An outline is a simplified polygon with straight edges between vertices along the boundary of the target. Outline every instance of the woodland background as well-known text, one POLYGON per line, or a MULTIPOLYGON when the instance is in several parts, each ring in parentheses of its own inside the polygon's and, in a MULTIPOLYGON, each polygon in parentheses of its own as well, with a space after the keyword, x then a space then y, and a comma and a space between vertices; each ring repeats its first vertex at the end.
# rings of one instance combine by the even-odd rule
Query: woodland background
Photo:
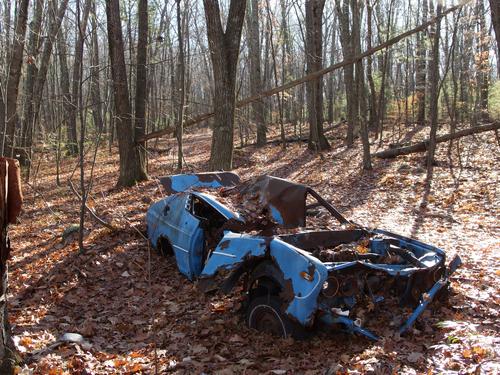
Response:
POLYGON ((26 211, 11 229, 10 290, 8 297, 14 343, 24 363, 16 368, 40 373, 181 372, 302 372, 321 373, 382 371, 498 371, 499 259, 495 251, 500 243, 499 155, 500 83, 500 3, 495 0, 474 0, 466 2, 415 0, 250 0, 246 1, 144 0, 1 0, 0 5, 0 151, 21 161, 26 211), (343 213, 366 225, 380 226, 429 241, 463 257, 465 265, 452 280, 456 292, 449 305, 436 307, 409 339, 389 337, 376 345, 355 337, 318 337, 306 343, 268 339, 246 329, 237 312, 238 299, 203 296, 176 272, 174 264, 153 254, 141 234, 148 205, 163 196, 155 177, 178 172, 233 169, 244 178, 266 173, 310 184, 338 206, 343 213), (51 345, 63 332, 80 332, 91 346, 71 344, 51 345))

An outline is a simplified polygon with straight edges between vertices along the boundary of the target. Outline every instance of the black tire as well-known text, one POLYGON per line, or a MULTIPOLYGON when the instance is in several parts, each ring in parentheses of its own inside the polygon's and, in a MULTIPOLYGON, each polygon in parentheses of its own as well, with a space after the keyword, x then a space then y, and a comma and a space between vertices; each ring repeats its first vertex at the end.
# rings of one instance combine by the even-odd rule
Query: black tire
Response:
POLYGON ((248 305, 246 316, 247 327, 279 337, 286 338, 294 335, 294 329, 289 319, 281 313, 281 302, 278 296, 267 295, 253 298, 248 305))

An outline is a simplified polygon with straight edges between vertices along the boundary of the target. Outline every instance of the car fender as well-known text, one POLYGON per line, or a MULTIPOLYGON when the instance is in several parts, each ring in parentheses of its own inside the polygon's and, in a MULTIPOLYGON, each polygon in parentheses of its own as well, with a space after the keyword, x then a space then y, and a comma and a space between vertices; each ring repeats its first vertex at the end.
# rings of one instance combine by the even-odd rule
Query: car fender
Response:
POLYGON ((285 312, 289 317, 305 326, 309 326, 313 324, 314 320, 314 315, 318 307, 317 300, 322 287, 328 276, 328 272, 325 266, 316 258, 306 252, 287 243, 277 238, 273 238, 270 244, 270 255, 272 260, 279 268, 283 275, 285 286, 281 296, 284 300, 288 302, 285 312))
POLYGON ((204 290, 212 290, 220 287, 222 283, 226 284, 226 290, 236 283, 240 275, 244 272, 245 268, 249 270, 260 261, 270 259, 283 275, 283 283, 281 296, 284 302, 284 312, 294 320, 305 326, 312 325, 314 318, 314 314, 318 308, 317 299, 323 284, 328 275, 326 267, 317 259, 306 252, 274 237, 265 237, 227 232, 211 254, 200 276, 199 285, 204 290))

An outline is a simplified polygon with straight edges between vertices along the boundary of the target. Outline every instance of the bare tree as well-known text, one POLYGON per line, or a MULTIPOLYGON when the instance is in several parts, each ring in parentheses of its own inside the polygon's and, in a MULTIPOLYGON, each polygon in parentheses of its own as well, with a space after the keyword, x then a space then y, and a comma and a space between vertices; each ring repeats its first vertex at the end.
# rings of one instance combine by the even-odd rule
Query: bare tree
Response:
POLYGON ((95 0, 92 3, 91 27, 92 26, 91 44, 92 48, 90 72, 91 88, 90 87, 92 102, 92 112, 94 123, 96 130, 101 134, 104 130, 104 124, 102 114, 103 108, 101 100, 100 77, 98 33, 97 17, 95 0))
POLYGON ((179 43, 178 70, 177 85, 177 95, 176 95, 178 103, 176 126, 176 132, 178 148, 178 155, 177 168, 181 171, 183 164, 183 126, 185 110, 185 68, 184 45, 183 29, 182 25, 180 0, 176 0, 177 6, 177 28, 179 43))
MULTIPOLYGON (((427 61, 426 32, 417 34, 417 43, 416 52, 417 56, 416 69, 416 90, 415 94, 418 101, 417 119, 417 123, 422 126, 425 122, 426 94, 427 61)), ((425 22, 427 18, 428 6, 427 0, 422 0, 422 22, 425 22)))
MULTIPOLYGON (((436 145, 436 139, 438 124, 438 111, 439 89, 439 49, 440 29, 441 22, 439 19, 433 28, 433 37, 432 56, 430 74, 430 108, 429 112, 431 128, 429 139, 429 146, 427 156, 427 182, 430 186, 432 175, 436 145)), ((441 15, 441 6, 438 1, 437 10, 437 15, 441 15)))
MULTIPOLYGON (((307 74, 317 71, 322 70, 322 58, 323 54, 322 49, 323 44, 322 31, 322 20, 325 0, 306 0, 305 4, 306 14, 306 48, 307 74)), ((306 91, 307 89, 307 97, 309 121, 309 136, 308 147, 312 150, 323 150, 331 148, 324 134, 323 127, 323 78, 319 77, 318 79, 307 82, 306 91)))
POLYGON ((215 94, 213 101, 215 115, 209 169, 214 170, 232 170, 233 142, 233 131, 235 107, 235 93, 236 73, 242 29, 245 14, 246 2, 241 0, 231 0, 225 31, 223 27, 218 0, 203 0, 204 4, 208 38, 211 55, 214 80, 215 94))
MULTIPOLYGON (((250 95, 255 95, 262 91, 261 57, 259 22, 259 13, 258 0, 247 0, 248 9, 246 19, 247 23, 249 64, 250 68, 249 78, 250 80, 250 95)), ((264 107, 262 101, 257 101, 252 104, 252 116, 257 128, 257 146, 262 146, 266 144, 266 131, 267 131, 264 119, 264 107)))
POLYGON ((108 0, 106 6, 108 40, 114 96, 115 110, 115 122, 118 140, 120 161, 119 175, 117 186, 130 186, 135 184, 140 181, 147 179, 147 175, 145 171, 145 162, 140 153, 140 145, 136 145, 136 134, 132 122, 131 108, 129 99, 128 80, 125 61, 124 50, 123 35, 121 25, 119 2, 118 0, 108 0))
POLYGON ((489 0, 492 24, 493 27, 495 32, 497 45, 497 63, 498 77, 500 77, 500 2, 497 0, 489 0))
POLYGON ((29 1, 27 0, 21 0, 19 4, 16 26, 14 36, 14 40, 11 49, 11 54, 6 92, 6 122, 3 134, 1 151, 2 155, 13 156, 15 145, 15 133, 18 122, 17 103, 23 57, 29 1))
MULTIPOLYGON (((135 104, 135 125, 133 133, 134 139, 145 134, 146 120, 146 108, 148 87, 147 76, 147 61, 148 39, 148 0, 139 0, 138 5, 138 36, 136 66, 136 81, 135 104)), ((145 152, 145 142, 141 142, 134 148, 139 158, 138 163, 138 169, 144 168, 146 155, 145 152)), ((137 173, 137 176, 142 178, 141 173, 137 173)))

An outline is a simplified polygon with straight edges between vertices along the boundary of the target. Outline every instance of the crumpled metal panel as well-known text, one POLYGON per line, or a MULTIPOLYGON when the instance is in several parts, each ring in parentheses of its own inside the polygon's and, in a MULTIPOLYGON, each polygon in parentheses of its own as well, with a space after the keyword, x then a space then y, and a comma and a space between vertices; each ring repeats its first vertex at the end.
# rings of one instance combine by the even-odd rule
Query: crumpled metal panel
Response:
POLYGON ((228 232, 211 254, 200 276, 202 278, 213 277, 221 272, 235 270, 242 264, 259 258, 266 259, 271 259, 284 276, 285 288, 282 297, 289 306, 283 310, 293 319, 306 326, 312 324, 317 307, 317 299, 323 283, 329 275, 326 267, 318 260, 306 252, 292 246, 277 238, 269 238, 228 232))
POLYGON ((215 275, 222 270, 231 270, 236 268, 244 262, 252 258, 265 256, 267 247, 266 238, 244 234, 240 234, 231 232, 227 232, 218 245, 211 254, 201 273, 200 277, 210 277, 215 275))
POLYGON ((285 311, 286 313, 304 326, 308 326, 313 323, 314 315, 317 309, 317 300, 323 284, 328 276, 328 272, 323 263, 303 250, 296 248, 275 237, 270 243, 270 253, 271 257, 282 272, 286 283, 290 283, 291 289, 283 291, 286 294, 282 297, 289 302, 288 306, 285 311))
POLYGON ((209 172, 207 173, 185 174, 172 175, 165 177, 159 179, 167 194, 172 194, 189 190, 193 188, 202 187, 210 188, 229 187, 235 186, 240 183, 240 179, 237 174, 230 172, 209 172))
POLYGON ((265 175, 241 185, 238 188, 240 195, 248 197, 256 197, 261 207, 268 207, 271 214, 276 222, 286 228, 302 227, 305 226, 306 196, 308 191, 308 187, 304 185, 295 183, 279 178, 265 175))

